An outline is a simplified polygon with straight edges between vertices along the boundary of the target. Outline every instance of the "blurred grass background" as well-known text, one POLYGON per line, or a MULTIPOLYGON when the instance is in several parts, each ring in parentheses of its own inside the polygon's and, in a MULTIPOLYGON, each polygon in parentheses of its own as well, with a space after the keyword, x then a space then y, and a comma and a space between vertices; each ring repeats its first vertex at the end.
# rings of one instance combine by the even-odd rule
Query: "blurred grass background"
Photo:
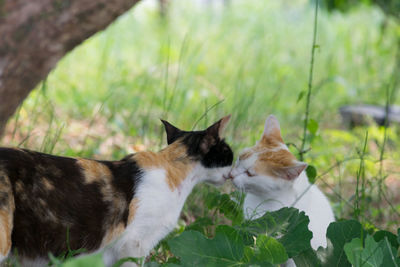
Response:
MULTIPOLYGON (((207 5, 195 1, 171 0, 167 18, 160 18, 156 2, 144 0, 133 9, 121 17, 106 30, 89 39, 65 57, 43 83, 32 93, 9 123, 1 145, 19 146, 60 155, 90 157, 101 159, 118 159, 126 154, 145 149, 158 150, 167 144, 159 118, 166 119, 182 129, 203 128, 226 114, 232 114, 232 120, 226 132, 226 138, 236 153, 245 147, 251 146, 260 138, 265 118, 272 113, 279 118, 285 141, 299 146, 301 142, 305 105, 305 98, 299 100, 299 95, 307 89, 313 25, 313 6, 306 0, 279 1, 235 0, 226 6, 217 4, 207 5)), ((383 161, 379 161, 384 135, 383 127, 373 126, 347 129, 343 126, 338 109, 342 105, 367 103, 385 106, 387 86, 392 78, 400 29, 396 21, 388 17, 377 7, 360 5, 346 13, 320 11, 310 116, 318 124, 316 132, 308 136, 308 145, 311 149, 305 156, 307 162, 315 166, 320 174, 317 183, 331 199, 338 218, 353 218, 356 180, 366 130, 369 135, 365 160, 365 184, 361 214, 365 224, 395 231, 400 217, 400 173, 399 132, 396 126, 389 128, 383 161)), ((197 187, 185 206, 183 217, 186 222, 190 222, 205 210, 200 204, 211 188, 205 184, 197 187)), ((221 190, 233 190, 229 184, 221 190)))

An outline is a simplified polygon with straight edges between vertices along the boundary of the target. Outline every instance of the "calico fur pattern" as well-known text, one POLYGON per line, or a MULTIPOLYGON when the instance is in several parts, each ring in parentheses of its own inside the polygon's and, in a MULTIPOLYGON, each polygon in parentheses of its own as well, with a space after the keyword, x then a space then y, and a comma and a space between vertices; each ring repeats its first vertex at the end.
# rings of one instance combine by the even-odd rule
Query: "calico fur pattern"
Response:
POLYGON ((58 255, 67 250, 67 231, 69 235, 69 240, 71 249, 85 248, 88 252, 94 250, 115 237, 116 229, 120 229, 128 224, 128 218, 133 211, 129 209, 135 189, 141 178, 141 170, 136 162, 127 158, 120 161, 99 161, 61 157, 20 149, 0 148, 0 194, 3 200, 0 204, 2 226, 7 224, 5 233, 12 233, 11 241, 8 236, 2 236, 0 244, 8 244, 0 250, 2 255, 7 255, 11 244, 18 249, 18 254, 27 258, 47 257, 48 252, 58 255))
POLYGON ((168 146, 159 152, 142 152, 130 155, 118 161, 105 161, 77 158, 60 157, 22 149, 0 148, 0 229, 0 262, 14 250, 18 250, 18 257, 27 262, 42 261, 45 266, 49 251, 56 256, 67 251, 67 232, 69 241, 69 246, 72 250, 83 249, 88 253, 103 251, 105 265, 110 266, 121 257, 145 257, 153 247, 174 228, 186 198, 197 183, 205 181, 220 185, 229 172, 233 157, 232 150, 219 135, 229 120, 227 116, 203 131, 188 132, 182 131, 166 122, 164 124, 167 132, 168 146))

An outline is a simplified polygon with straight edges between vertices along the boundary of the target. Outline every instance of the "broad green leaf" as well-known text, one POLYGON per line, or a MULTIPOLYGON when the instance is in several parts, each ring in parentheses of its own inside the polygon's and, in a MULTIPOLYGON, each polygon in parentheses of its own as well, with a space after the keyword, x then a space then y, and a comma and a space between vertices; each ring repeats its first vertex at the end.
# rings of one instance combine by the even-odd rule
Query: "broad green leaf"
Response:
POLYGON ((83 267, 92 266, 101 267, 105 266, 103 262, 102 255, 103 254, 94 254, 90 255, 77 258, 74 258, 67 261, 61 266, 63 267, 83 267))
POLYGON ((229 266, 238 265, 241 261, 244 255, 244 246, 241 234, 235 229, 227 225, 217 226, 215 238, 209 239, 197 231, 185 231, 179 236, 167 241, 174 255, 180 257, 182 266, 229 266))
POLYGON ((388 231, 382 230, 378 231, 373 235, 374 240, 377 242, 384 240, 384 239, 386 236, 391 245, 392 246, 398 250, 399 244, 397 239, 398 237, 392 233, 388 231))
POLYGON ((284 246, 289 257, 293 257, 310 248, 310 241, 312 237, 312 233, 308 230, 309 219, 304 212, 300 212, 294 208, 289 208, 285 207, 277 211, 272 212, 268 212, 258 219, 245 222, 240 226, 240 230, 247 232, 255 236, 262 234, 266 234, 268 236, 276 238, 284 246))
POLYGON ((365 240, 365 245, 364 247, 360 238, 354 238, 350 243, 345 244, 344 249, 348 259, 353 266, 358 267, 367 267, 390 266, 398 266, 400 262, 398 258, 396 260, 396 251, 390 244, 387 237, 384 237, 381 241, 377 242, 369 234, 365 240))
POLYGON ((379 247, 378 243, 374 241, 372 237, 368 235, 365 241, 365 248, 363 248, 362 243, 360 238, 355 238, 349 243, 345 244, 344 249, 348 259, 353 266, 358 267, 363 267, 361 266, 370 267, 376 267, 380 266, 383 262, 383 255, 382 251, 379 247))
POLYGON ((307 128, 311 134, 316 135, 316 134, 318 130, 319 125, 317 121, 313 119, 310 119, 308 122, 307 128))
POLYGON ((393 247, 391 246, 390 242, 386 236, 384 239, 379 242, 379 244, 383 251, 383 261, 382 266, 391 266, 400 267, 400 259, 398 256, 397 250, 393 247))
POLYGON ((320 267, 321 265, 321 263, 317 256, 315 251, 310 247, 308 250, 302 252, 298 255, 293 258, 294 261, 297 267, 320 267))
POLYGON ((319 248, 317 252, 318 255, 321 260, 324 267, 337 266, 343 267, 351 265, 347 258, 343 249, 345 244, 349 242, 355 238, 359 238, 361 234, 362 229, 361 225, 358 221, 352 220, 348 220, 344 221, 334 222, 329 225, 327 232, 328 248, 319 248))
POLYGON ((361 260, 361 256, 360 258, 363 249, 361 239, 359 238, 355 238, 350 242, 345 244, 344 246, 344 250, 346 254, 348 260, 351 264, 355 265, 355 264, 360 262, 361 260))
POLYGON ((400 227, 397 232, 397 241, 400 246, 400 227))
POLYGON ((287 261, 288 260, 288 256, 285 249, 281 243, 274 238, 266 236, 267 235, 260 235, 257 237, 256 244, 256 251, 255 256, 258 262, 270 262, 274 264, 281 264, 287 261))
POLYGON ((317 172, 316 168, 314 166, 310 165, 308 165, 306 169, 306 173, 309 181, 311 184, 314 184, 316 180, 317 172))

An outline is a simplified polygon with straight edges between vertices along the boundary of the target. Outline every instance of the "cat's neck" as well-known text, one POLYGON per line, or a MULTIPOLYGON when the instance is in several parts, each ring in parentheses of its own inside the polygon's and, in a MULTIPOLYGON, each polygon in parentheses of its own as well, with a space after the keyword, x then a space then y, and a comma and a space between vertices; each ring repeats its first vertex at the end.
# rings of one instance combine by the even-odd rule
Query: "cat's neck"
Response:
POLYGON ((267 211, 272 211, 277 210, 283 207, 290 207, 295 205, 298 199, 303 197, 307 194, 310 184, 307 177, 303 171, 295 181, 292 186, 288 187, 275 188, 271 191, 260 194, 247 193, 245 201, 245 212, 247 218, 258 218, 267 211))
POLYGON ((146 170, 161 169, 165 170, 165 177, 168 184, 170 190, 173 191, 179 189, 184 181, 187 180, 186 178, 194 173, 195 165, 190 159, 187 155, 187 150, 178 142, 177 142, 170 145, 166 148, 162 150, 157 153, 153 152, 140 152, 136 154, 132 157, 142 169, 146 170))

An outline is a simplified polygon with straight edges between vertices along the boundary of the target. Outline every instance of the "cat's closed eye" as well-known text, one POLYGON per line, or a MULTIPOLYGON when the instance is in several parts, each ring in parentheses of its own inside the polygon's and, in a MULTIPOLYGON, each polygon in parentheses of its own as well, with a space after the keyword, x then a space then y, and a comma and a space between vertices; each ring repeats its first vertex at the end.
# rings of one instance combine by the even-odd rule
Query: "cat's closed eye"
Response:
POLYGON ((245 172, 247 176, 252 177, 257 175, 253 173, 252 173, 250 169, 247 169, 245 172))

